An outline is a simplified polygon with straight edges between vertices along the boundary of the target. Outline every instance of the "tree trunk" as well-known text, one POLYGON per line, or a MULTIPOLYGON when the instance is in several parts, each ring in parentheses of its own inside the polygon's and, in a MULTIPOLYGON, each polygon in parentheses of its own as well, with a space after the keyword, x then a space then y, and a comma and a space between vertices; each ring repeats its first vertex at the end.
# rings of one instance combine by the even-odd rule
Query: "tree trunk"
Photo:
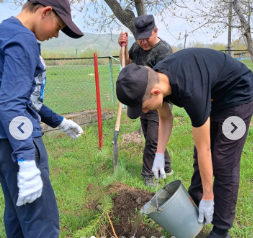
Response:
MULTIPOLYGON (((134 22, 135 16, 133 12, 133 11, 126 9, 128 10, 123 10, 117 0, 104 0, 111 9, 120 22, 124 25, 131 31, 134 36, 135 34, 135 29, 134 22)), ((145 10, 144 0, 133 0, 135 1, 135 5, 137 12, 138 16, 147 14, 146 13, 146 8, 145 10)), ((143 134, 142 129, 141 125, 138 131, 141 135, 143 134)))
POLYGON ((252 47, 252 42, 251 35, 248 36, 248 34, 245 35, 245 32, 243 36, 244 42, 250 54, 250 57, 253 63, 253 56, 249 49, 251 48, 251 50, 253 50, 252 47))
POLYGON ((145 15, 146 13, 145 5, 144 4, 144 0, 135 0, 135 5, 137 12, 138 16, 145 15))
POLYGON ((227 45, 228 51, 228 53, 231 57, 232 53, 230 50, 231 50, 232 39, 231 41, 231 36, 232 26, 231 28, 232 22, 232 10, 233 4, 231 1, 229 4, 229 10, 228 25, 228 47, 227 45))
POLYGON ((244 38, 245 43, 249 52, 250 53, 252 62, 253 62, 253 43, 250 31, 251 31, 251 29, 249 23, 250 22, 247 22, 245 17, 242 12, 242 11, 239 6, 238 1, 239 0, 234 0, 234 2, 233 7, 240 20, 242 27, 242 31, 244 38))
MULTIPOLYGON (((144 0, 133 0, 135 1, 135 5, 137 12, 138 16, 145 15, 146 13, 145 5, 144 4, 144 0)), ((140 127, 138 131, 140 135, 143 135, 143 132, 141 124, 140 127)))
POLYGON ((134 36, 135 32, 135 28, 134 23, 135 16, 133 12, 133 11, 126 9, 128 10, 123 10, 121 6, 120 5, 117 0, 104 0, 111 9, 119 21, 124 25, 131 31, 134 36))

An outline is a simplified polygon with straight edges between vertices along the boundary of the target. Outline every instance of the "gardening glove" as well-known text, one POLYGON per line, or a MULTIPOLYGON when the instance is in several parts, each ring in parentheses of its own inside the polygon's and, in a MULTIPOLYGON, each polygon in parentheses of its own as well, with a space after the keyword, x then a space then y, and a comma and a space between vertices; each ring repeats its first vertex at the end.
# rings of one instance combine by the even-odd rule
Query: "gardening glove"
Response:
POLYGON ((153 164, 152 171, 156 179, 161 178, 165 179, 166 178, 166 174, 164 169, 165 167, 165 163, 164 154, 162 153, 156 153, 155 158, 153 164), (160 172, 160 177, 159 174, 159 170, 160 172))
POLYGON ((82 128, 77 124, 71 120, 66 120, 68 119, 63 118, 63 120, 59 126, 61 127, 62 131, 69 135, 71 138, 75 139, 81 136, 83 132, 82 128))
POLYGON ((213 218, 214 208, 214 199, 208 200, 206 200, 202 198, 199 205, 199 216, 198 221, 199 223, 203 223, 206 225, 212 222, 213 218), (205 222, 204 223, 204 218, 205 218, 205 222))
POLYGON ((39 169, 38 169, 36 165, 35 160, 26 160, 28 161, 21 160, 23 161, 18 161, 19 169, 19 171, 17 175, 18 185, 19 190, 18 197, 16 205, 21 206, 27 203, 31 203, 41 196, 42 192, 43 182, 42 184, 41 173, 39 169))

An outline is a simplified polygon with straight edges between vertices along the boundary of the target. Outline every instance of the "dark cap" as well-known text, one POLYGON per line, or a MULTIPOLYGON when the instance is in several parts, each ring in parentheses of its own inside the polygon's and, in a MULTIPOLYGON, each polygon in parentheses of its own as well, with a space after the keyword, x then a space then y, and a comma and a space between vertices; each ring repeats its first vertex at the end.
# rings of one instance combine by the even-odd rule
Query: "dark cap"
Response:
POLYGON ((144 66, 140 66, 133 63, 128 65, 123 69, 122 69, 118 77, 116 84, 116 92, 118 100, 122 103, 128 106, 127 110, 127 114, 129 118, 134 119, 138 118, 140 116, 142 109, 142 101, 147 87, 148 79, 148 69, 144 66))
POLYGON ((136 18, 135 19, 135 36, 136 40, 142 39, 146 39, 150 37, 155 26, 155 22, 154 17, 153 15, 143 15, 136 18))
POLYGON ((52 8, 61 19, 66 25, 66 26, 62 31, 67 35, 72 38, 79 38, 83 36, 83 34, 81 31, 75 24, 72 20, 71 15, 71 10, 70 5, 68 0, 27 0, 30 2, 34 4, 40 4, 44 6, 51 6, 52 8))

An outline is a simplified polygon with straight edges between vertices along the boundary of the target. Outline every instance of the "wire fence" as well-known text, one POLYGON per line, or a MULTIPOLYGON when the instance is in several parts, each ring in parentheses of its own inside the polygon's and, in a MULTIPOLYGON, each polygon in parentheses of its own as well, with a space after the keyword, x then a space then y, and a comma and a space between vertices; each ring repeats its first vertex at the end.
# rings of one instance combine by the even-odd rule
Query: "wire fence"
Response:
MULTIPOLYGON (((65 114, 87 110, 96 109, 96 91, 94 67, 94 59, 90 57, 91 58, 48 58, 44 59, 47 66, 47 81, 45 91, 44 101, 45 105, 52 109, 54 111, 59 114, 65 114)), ((115 92, 115 84, 121 68, 118 56, 109 56, 105 57, 98 57, 98 65, 100 88, 101 106, 103 110, 117 110, 118 102, 115 92)), ((239 60, 250 59, 248 51, 239 51, 233 50, 233 57, 239 60)))
POLYGON ((228 50, 221 50, 221 51, 226 53, 230 55, 234 58, 238 60, 248 60, 252 59, 250 57, 250 52, 249 54, 248 50, 232 50, 226 49, 228 50))
MULTIPOLYGON (((96 88, 95 83, 94 62, 94 58, 46 58, 45 60, 47 67, 47 77, 44 100, 44 104, 59 114, 64 114, 93 109, 96 109, 96 88)), ((107 109, 111 110, 117 108, 118 103, 114 88, 120 69, 120 63, 117 57, 107 56, 109 57, 98 57, 99 80, 100 84, 100 94, 102 111, 107 109)))

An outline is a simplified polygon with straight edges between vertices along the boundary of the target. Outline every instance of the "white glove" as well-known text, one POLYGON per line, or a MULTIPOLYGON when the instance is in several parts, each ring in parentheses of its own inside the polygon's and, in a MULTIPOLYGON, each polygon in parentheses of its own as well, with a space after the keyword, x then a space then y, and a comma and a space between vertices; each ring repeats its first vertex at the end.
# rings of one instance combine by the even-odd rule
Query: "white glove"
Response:
POLYGON ((19 169, 19 171, 17 175, 18 181, 18 186, 19 190, 17 203, 16 204, 17 206, 21 206, 27 203, 31 203, 41 196, 42 192, 43 182, 42 184, 41 173, 39 169, 38 169, 36 165, 35 160, 28 160, 26 161, 18 161, 19 169))
POLYGON ((214 201, 213 199, 209 200, 205 200, 202 198, 199 205, 199 216, 198 221, 199 223, 203 223, 206 225, 212 222, 213 218, 214 208, 214 201), (204 218, 205 218, 205 222, 204 223, 204 218))
POLYGON ((59 126, 61 127, 62 131, 69 135, 71 138, 75 139, 81 136, 83 132, 82 128, 77 124, 71 120, 68 120, 64 118, 60 125, 59 126))
POLYGON ((166 178, 166 174, 164 169, 165 167, 165 163, 164 154, 162 153, 156 153, 155 158, 153 164, 152 171, 156 179, 161 178, 165 179, 166 178), (159 175, 159 170, 160 172, 160 178, 159 175))

